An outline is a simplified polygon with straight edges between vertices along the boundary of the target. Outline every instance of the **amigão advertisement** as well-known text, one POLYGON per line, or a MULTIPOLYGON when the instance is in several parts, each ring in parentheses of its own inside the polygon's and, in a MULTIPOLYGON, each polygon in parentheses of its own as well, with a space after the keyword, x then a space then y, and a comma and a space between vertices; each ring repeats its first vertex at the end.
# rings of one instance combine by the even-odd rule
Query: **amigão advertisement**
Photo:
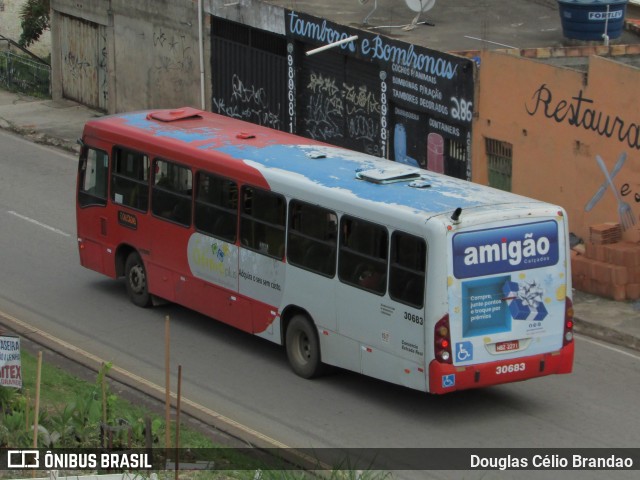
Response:
POLYGON ((450 246, 452 250, 448 288, 454 364, 460 365, 494 361, 548 352, 561 348, 566 291, 566 271, 564 252, 559 241, 559 223, 552 219, 535 222, 475 230, 459 231, 451 236, 450 246))

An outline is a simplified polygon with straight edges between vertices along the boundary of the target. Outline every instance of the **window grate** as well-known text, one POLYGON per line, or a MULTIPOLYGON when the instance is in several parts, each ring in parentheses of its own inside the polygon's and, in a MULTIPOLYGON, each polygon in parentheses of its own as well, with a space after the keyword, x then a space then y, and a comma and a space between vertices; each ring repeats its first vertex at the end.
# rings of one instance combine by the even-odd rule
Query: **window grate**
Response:
POLYGON ((512 153, 513 147, 510 143, 498 140, 486 138, 485 143, 488 162, 488 170, 489 186, 507 191, 511 191, 512 168, 512 153))

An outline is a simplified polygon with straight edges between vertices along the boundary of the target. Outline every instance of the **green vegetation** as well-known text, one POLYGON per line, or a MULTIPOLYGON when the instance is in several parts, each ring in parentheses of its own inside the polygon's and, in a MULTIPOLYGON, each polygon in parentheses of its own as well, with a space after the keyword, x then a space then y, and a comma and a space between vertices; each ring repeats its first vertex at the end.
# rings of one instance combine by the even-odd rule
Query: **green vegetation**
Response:
MULTIPOLYGON (((104 365, 93 384, 78 379, 43 361, 41 377, 41 392, 38 428, 38 447, 43 448, 97 448, 110 443, 115 447, 138 448, 164 447, 165 427, 163 419, 139 406, 132 404, 110 392, 108 382, 103 381, 112 365, 104 365)), ((36 367, 36 358, 23 352, 22 357, 23 387, 22 392, 12 388, 0 388, 0 448, 5 446, 29 448, 33 441, 34 406, 36 367)), ((189 429, 181 430, 181 442, 185 447, 198 448, 214 447, 213 442, 205 436, 189 429)))
POLYGON ((50 0, 28 0, 22 5, 20 13, 22 32, 19 41, 20 45, 27 47, 38 40, 45 30, 50 29, 50 0))
POLYGON ((17 54, 10 51, 0 51, 0 87, 13 92, 19 92, 24 94, 41 98, 50 98, 50 85, 51 67, 45 62, 50 61, 50 54, 48 59, 43 62, 37 61, 22 54, 17 54))
MULTIPOLYGON (((112 365, 106 364, 98 373, 94 383, 83 381, 43 361, 41 375, 38 444, 39 448, 100 448, 103 442, 114 447, 127 448, 164 448, 165 424, 163 418, 140 406, 131 403, 111 392, 106 377, 112 365), (106 416, 106 425, 114 429, 110 440, 101 437, 101 426, 106 416)), ((392 478, 389 473, 355 471, 346 466, 339 466, 330 472, 308 472, 292 470, 265 470, 263 465, 257 458, 248 458, 241 453, 225 447, 223 453, 216 458, 216 470, 180 470, 180 478, 199 480, 239 479, 244 480, 300 480, 314 478, 333 480, 384 480, 392 478), (227 471, 220 468, 225 465, 231 466, 227 471), (243 470, 233 468, 242 464, 243 470)), ((37 358, 23 351, 21 355, 23 390, 0 387, 0 448, 31 448, 33 441, 34 405, 35 401, 37 358)), ((180 429, 180 444, 182 448, 194 450, 194 462, 197 458, 197 449, 221 448, 205 435, 181 424, 180 429)), ((13 471, 0 472, 0 478, 27 478, 35 473, 31 470, 20 473, 13 471)), ((155 472, 162 478, 174 478, 174 471, 155 472)), ((149 477, 149 471, 136 475, 141 479, 149 477)), ((60 472, 60 477, 78 472, 60 472)), ((171 439, 176 437, 172 428, 171 439)))

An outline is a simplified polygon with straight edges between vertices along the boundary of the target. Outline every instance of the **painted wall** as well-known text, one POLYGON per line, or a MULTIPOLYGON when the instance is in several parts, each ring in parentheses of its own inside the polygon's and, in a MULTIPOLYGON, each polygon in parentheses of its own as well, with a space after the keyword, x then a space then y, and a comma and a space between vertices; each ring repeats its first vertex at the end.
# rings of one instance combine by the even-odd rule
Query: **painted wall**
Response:
POLYGON ((588 57, 588 73, 548 65, 541 62, 502 53, 485 51, 480 54, 480 61, 476 118, 473 129, 473 181, 488 184, 488 170, 485 143, 486 138, 510 142, 513 146, 512 192, 559 204, 567 210, 571 231, 587 240, 590 225, 608 222, 624 222, 637 228, 640 223, 640 100, 636 92, 640 84, 640 70, 611 59, 597 56, 588 57), (607 172, 612 179, 613 189, 606 182, 607 172), (599 166, 598 157, 603 160, 606 172, 599 166), (617 173, 612 172, 617 165, 617 173))

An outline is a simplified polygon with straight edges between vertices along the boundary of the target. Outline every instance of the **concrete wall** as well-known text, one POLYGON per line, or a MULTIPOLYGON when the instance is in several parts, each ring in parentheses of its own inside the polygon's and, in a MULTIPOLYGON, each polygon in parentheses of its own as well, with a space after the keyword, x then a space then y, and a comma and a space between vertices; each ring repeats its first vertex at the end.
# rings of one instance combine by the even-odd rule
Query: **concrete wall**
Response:
MULTIPOLYGON (((204 0, 204 10, 209 14, 245 25, 258 28, 278 34, 285 35, 285 20, 283 8, 279 6, 271 5, 267 4, 260 0, 249 0, 235 1, 231 0, 224 2, 217 0, 204 0)), ((296 5, 293 1, 289 8, 296 9, 296 5)))
POLYGON ((640 82, 640 70, 610 59, 594 56, 588 58, 588 73, 557 67, 504 53, 481 52, 477 104, 478 115, 473 128, 473 180, 480 183, 488 183, 485 137, 513 143, 512 192, 560 204, 568 211, 571 230, 587 240, 590 225, 621 221, 619 209, 628 208, 637 227, 640 222, 640 97, 635 93, 640 82), (618 174, 613 179, 617 195, 605 184, 606 178, 596 159, 599 155, 610 173, 619 159, 625 157, 618 174), (600 197, 593 198, 603 184, 607 188, 600 197))
MULTIPOLYGON (((197 1, 153 0, 137 0, 133 2, 126 0, 51 0, 54 16, 64 14, 101 25, 105 25, 107 34, 106 55, 108 62, 108 102, 105 109, 110 113, 139 109, 190 106, 201 107, 199 42, 197 1)), ((61 95, 61 69, 65 67, 63 59, 56 59, 52 62, 53 72, 52 88, 54 97, 61 95)), ((209 33, 206 20, 203 31, 205 58, 209 58, 209 33)), ((55 20, 52 24, 52 34, 56 37, 59 33, 55 20)), ((60 38, 55 38, 53 42, 65 42, 60 38)), ((209 69, 207 61, 204 68, 209 69)))

